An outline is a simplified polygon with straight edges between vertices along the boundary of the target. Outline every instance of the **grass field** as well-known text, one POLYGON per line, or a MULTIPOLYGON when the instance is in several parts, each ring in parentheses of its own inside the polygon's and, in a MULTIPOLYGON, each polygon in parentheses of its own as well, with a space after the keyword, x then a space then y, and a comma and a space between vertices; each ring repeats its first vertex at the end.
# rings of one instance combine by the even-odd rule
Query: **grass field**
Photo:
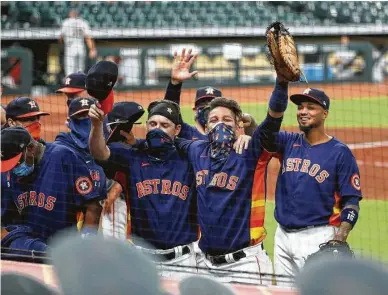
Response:
MULTIPOLYGON (((384 201, 366 200, 362 200, 360 204, 360 216, 358 221, 348 240, 356 255, 367 257, 388 263, 388 247, 386 246, 388 243, 388 202, 384 201)), ((266 212, 265 225, 267 232, 267 237, 264 242, 265 247, 272 260, 273 254, 274 236, 277 224, 274 218, 274 201, 267 201, 266 206, 266 212)))
MULTIPOLYGON (((332 100, 331 103, 329 116, 327 122, 327 127, 388 127, 388 117, 385 112, 388 108, 388 97, 383 98, 358 98, 346 100, 332 100)), ((244 112, 249 113, 254 116, 258 123, 264 119, 268 107, 267 103, 255 103, 257 104, 242 103, 241 105, 244 112)), ((296 115, 296 106, 291 102, 289 102, 289 106, 284 119, 283 126, 287 127, 292 126, 297 126, 296 115)), ((194 120, 192 108, 191 106, 182 106, 182 115, 185 121, 190 124, 194 124, 194 120)))

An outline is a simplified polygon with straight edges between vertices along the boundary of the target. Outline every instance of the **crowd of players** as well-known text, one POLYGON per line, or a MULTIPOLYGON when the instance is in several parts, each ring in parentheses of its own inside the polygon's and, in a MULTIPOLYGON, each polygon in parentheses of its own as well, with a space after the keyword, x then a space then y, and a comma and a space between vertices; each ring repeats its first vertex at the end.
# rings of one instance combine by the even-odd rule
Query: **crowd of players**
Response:
MULTIPOLYGON (((209 274, 224 282, 272 284, 272 275, 293 276, 303 265, 306 258, 318 249, 319 244, 335 238, 344 242, 357 220, 361 195, 359 171, 354 157, 348 147, 337 139, 325 133, 324 124, 329 112, 330 100, 322 90, 310 88, 289 98, 298 106, 297 119, 302 133, 279 132, 288 103, 288 82, 278 76, 270 98, 266 117, 258 126, 252 116, 243 113, 239 104, 235 100, 222 97, 222 91, 210 86, 197 89, 194 108, 196 126, 191 126, 183 121, 179 106, 182 83, 198 73, 189 71, 197 56, 184 49, 180 55, 175 54, 170 81, 164 99, 152 102, 147 108, 146 139, 135 138, 131 130, 136 121, 146 112, 137 102, 121 102, 113 104, 113 88, 117 78, 117 65, 111 62, 102 61, 93 66, 87 75, 80 73, 69 74, 59 92, 66 94, 68 107, 67 132, 61 132, 52 143, 45 142, 40 133, 40 117, 50 115, 40 109, 37 102, 27 97, 14 98, 4 109, 6 119, 2 124, 1 136, 2 208, 2 251, 9 258, 22 255, 29 257, 42 255, 49 250, 51 238, 63 230, 74 229, 86 238, 99 232, 131 243, 160 262, 162 276, 182 278, 189 273, 209 274), (266 232, 264 227, 266 192, 266 169, 271 158, 278 158, 281 164, 277 183, 275 217, 279 225, 275 234, 274 265, 264 247, 266 232)), ((278 285, 291 285, 292 280, 278 280, 278 285)))

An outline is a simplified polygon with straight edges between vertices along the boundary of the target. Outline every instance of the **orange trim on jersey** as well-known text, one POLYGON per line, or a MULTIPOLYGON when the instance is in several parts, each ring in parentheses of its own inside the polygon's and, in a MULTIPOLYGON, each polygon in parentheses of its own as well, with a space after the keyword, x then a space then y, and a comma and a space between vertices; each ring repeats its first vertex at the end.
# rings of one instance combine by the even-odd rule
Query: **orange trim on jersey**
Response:
POLYGON ((84 220, 84 213, 82 211, 78 211, 76 214, 77 228, 78 232, 80 232, 83 226, 84 220))
POLYGON ((333 208, 333 212, 329 219, 329 225, 335 226, 339 226, 341 222, 340 217, 341 210, 340 208, 340 204, 341 198, 338 192, 335 192, 334 196, 335 200, 335 202, 333 208))
POLYGON ((254 245, 264 240, 266 236, 266 231, 264 227, 265 212, 266 190, 266 173, 267 167, 269 162, 272 157, 272 154, 266 151, 264 151, 258 160, 257 163, 253 181, 252 189, 251 206, 250 229, 250 244, 254 245))

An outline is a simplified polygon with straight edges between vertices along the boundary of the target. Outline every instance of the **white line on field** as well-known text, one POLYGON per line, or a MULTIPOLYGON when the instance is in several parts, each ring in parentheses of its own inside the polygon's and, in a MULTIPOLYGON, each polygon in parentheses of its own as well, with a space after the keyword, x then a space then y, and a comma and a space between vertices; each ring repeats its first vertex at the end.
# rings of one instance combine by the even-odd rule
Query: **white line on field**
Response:
POLYGON ((377 141, 375 142, 367 142, 351 144, 348 144, 348 147, 353 150, 362 149, 377 148, 384 147, 388 147, 388 141, 377 141))

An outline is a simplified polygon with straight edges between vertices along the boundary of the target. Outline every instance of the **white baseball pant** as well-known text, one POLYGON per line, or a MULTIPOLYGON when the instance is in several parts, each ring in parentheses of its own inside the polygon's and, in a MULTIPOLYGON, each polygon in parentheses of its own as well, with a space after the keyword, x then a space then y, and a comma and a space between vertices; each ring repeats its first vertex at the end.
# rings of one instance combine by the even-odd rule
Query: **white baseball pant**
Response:
MULTIPOLYGON (((247 256, 236 262, 232 262, 220 265, 215 265, 207 259, 205 254, 203 252, 198 262, 198 273, 204 275, 209 276, 223 283, 244 283, 251 284, 272 285, 273 267, 271 260, 267 253, 262 247, 262 243, 242 249, 247 256)), ((224 256, 230 261, 231 253, 224 256)))
POLYGON ((322 226, 299 230, 297 231, 287 231, 279 225, 278 226, 275 234, 274 247, 274 268, 277 281, 277 285, 283 287, 294 287, 293 278, 303 266, 308 256, 318 251, 319 249, 319 245, 328 241, 334 238, 336 231, 336 227, 332 226, 322 226), (286 276, 284 277, 277 277, 278 276, 286 276))
POLYGON ((73 46, 71 47, 67 46, 65 47, 64 56, 64 61, 65 75, 67 76, 73 73, 80 71, 84 72, 85 68, 85 64, 86 56, 84 47, 73 46))
POLYGON ((146 253, 150 253, 150 257, 152 260, 154 254, 166 254, 175 253, 175 258, 167 261, 159 262, 155 262, 158 269, 161 277, 169 279, 180 280, 192 275, 197 274, 197 260, 195 252, 193 243, 185 245, 190 248, 190 253, 182 254, 182 250, 184 246, 178 246, 171 249, 161 250, 155 250, 147 249, 137 246, 136 247, 146 253))
POLYGON ((125 201, 121 198, 117 198, 112 205, 112 210, 110 214, 106 214, 102 213, 101 218, 101 223, 100 230, 105 237, 111 237, 116 238, 122 240, 127 240, 127 220, 128 216, 127 211, 127 205, 125 201))

